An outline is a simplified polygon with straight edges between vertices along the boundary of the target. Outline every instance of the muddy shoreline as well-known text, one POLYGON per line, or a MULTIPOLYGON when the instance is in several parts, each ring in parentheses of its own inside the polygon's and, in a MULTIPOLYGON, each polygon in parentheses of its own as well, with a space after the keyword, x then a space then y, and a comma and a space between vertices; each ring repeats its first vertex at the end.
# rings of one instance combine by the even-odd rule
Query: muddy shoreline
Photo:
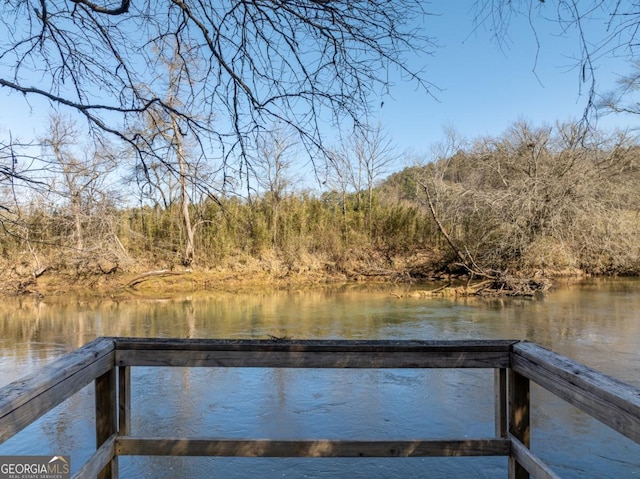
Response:
POLYGON ((263 270, 237 268, 233 270, 163 269, 114 273, 79 277, 68 273, 48 272, 42 275, 23 278, 0 277, 0 296, 29 296, 46 297, 71 295, 97 298, 104 297, 108 298, 134 296, 142 294, 172 294, 211 291, 238 292, 249 290, 303 289, 318 286, 337 286, 350 283, 423 285, 421 297, 442 296, 486 295, 522 296, 533 295, 553 288, 555 284, 578 281, 587 277, 579 272, 558 272, 544 275, 540 273, 533 275, 512 276, 510 280, 528 286, 520 292, 506 289, 500 284, 487 287, 484 282, 462 275, 446 274, 413 268, 343 272, 309 271, 293 274, 275 275, 263 270))

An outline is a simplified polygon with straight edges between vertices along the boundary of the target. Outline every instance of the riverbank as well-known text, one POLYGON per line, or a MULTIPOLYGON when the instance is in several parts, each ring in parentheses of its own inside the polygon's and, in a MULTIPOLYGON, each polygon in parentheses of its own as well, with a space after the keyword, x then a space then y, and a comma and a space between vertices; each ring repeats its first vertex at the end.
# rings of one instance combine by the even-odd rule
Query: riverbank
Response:
POLYGON ((349 269, 325 263, 321 264, 300 263, 294 268, 273 260, 260 261, 243 258, 237 262, 228 264, 217 269, 172 267, 167 268, 139 267, 122 270, 118 268, 100 268, 93 272, 81 274, 69 269, 44 271, 40 274, 26 273, 18 274, 15 269, 0 276, 0 295, 9 296, 35 295, 40 296, 58 296, 68 294, 87 296, 110 296, 140 293, 177 293, 203 291, 236 291, 254 289, 284 289, 301 288, 315 285, 336 284, 351 282, 387 283, 392 282, 408 283, 441 279, 445 277, 431 270, 422 262, 403 262, 391 266, 374 263, 366 264, 353 263, 349 269))
POLYGON ((167 268, 140 267, 123 270, 116 268, 101 268, 90 274, 79 274, 72 270, 47 270, 39 274, 8 274, 0 275, 0 296, 26 296, 31 295, 45 297, 70 295, 93 297, 122 297, 141 294, 164 294, 215 291, 237 292, 248 290, 300 289, 320 285, 335 285, 347 283, 372 283, 420 284, 425 286, 422 296, 529 296, 552 288, 559 278, 576 280, 586 277, 581 271, 568 270, 548 272, 538 271, 500 276, 490 279, 483 277, 470 278, 465 275, 438 270, 436 264, 423 256, 415 256, 411 258, 396 259, 392 264, 374 261, 362 262, 353 261, 348 269, 327 263, 319 264, 301 263, 294 269, 274 260, 260 261, 245 258, 217 269, 173 267, 167 268))
MULTIPOLYGON (((124 295, 132 293, 172 293, 217 290, 236 290, 242 288, 253 288, 266 286, 281 287, 294 282, 293 278, 287 281, 270 277, 266 274, 239 274, 228 271, 170 270, 161 269, 135 272, 126 272, 78 278, 65 274, 54 273, 24 280, 5 280, 0 283, 0 295, 13 296, 35 295, 40 296, 59 296, 69 294, 85 296, 105 296, 124 295)), ((317 281, 310 277, 295 280, 296 284, 312 284, 317 281)), ((330 278, 325 278, 323 282, 328 282, 330 278)))

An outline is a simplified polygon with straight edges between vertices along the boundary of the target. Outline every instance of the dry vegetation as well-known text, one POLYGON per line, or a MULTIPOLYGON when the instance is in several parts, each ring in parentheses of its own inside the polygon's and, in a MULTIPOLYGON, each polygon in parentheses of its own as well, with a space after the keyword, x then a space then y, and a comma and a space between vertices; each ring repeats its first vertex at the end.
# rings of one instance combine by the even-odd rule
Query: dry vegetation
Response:
MULTIPOLYGON (((30 99, 38 98, 84 122, 80 129, 68 118, 53 113, 47 133, 22 143, 9 133, 0 138, 0 290, 11 294, 64 291, 76 285, 94 290, 147 287, 205 288, 223 282, 311 282, 353 279, 411 281, 456 275, 467 278, 464 294, 530 294, 547 286, 545 278, 557 274, 639 274, 640 268, 638 225, 638 146, 635 138, 583 129, 583 123, 541 127, 519 123, 501 137, 449 144, 449 150, 381 181, 397 157, 391 142, 370 122, 393 82, 389 75, 393 71, 426 95, 433 89, 422 65, 412 66, 414 56, 425 59, 438 42, 419 23, 431 15, 424 2, 333 1, 243 2, 118 2, 106 7, 87 0, 68 2, 5 1, 0 9, 0 87, 30 99), (320 192, 293 188, 302 164, 314 164, 320 192), (335 125, 335 133, 352 131, 354 135, 333 146, 324 134, 325 124, 335 125), (35 74, 40 79, 36 88, 29 83, 35 74)), ((537 41, 539 26, 555 22, 565 34, 577 29, 582 90, 586 95, 585 121, 595 106, 597 60, 605 51, 635 59, 638 8, 618 2, 556 2, 502 0, 475 3, 475 26, 488 26, 499 43, 508 38, 509 22, 525 18, 537 41), (582 25, 608 18, 601 38, 586 38, 582 25)), ((632 93, 638 90, 636 71, 621 80, 621 90, 603 98, 608 111, 638 113, 632 93)))
MULTIPOLYGON (((573 125, 535 128, 520 122, 502 136, 457 145, 454 153, 441 155, 428 164, 405 169, 374 187, 344 183, 343 188, 317 193, 294 191, 286 181, 274 183, 247 201, 231 195, 189 202, 193 233, 192 257, 185 262, 185 223, 180 197, 171 184, 159 185, 157 191, 175 195, 176 201, 147 200, 141 207, 128 207, 106 180, 104 151, 80 161, 67 151, 53 157, 58 169, 50 169, 47 187, 32 184, 19 196, 3 189, 1 252, 2 290, 7 294, 64 292, 74 287, 113 291, 130 288, 176 288, 209 289, 229 285, 268 283, 283 285, 353 280, 415 281, 458 276, 467 278, 468 284, 454 294, 532 294, 549 286, 548 278, 558 274, 633 275, 640 273, 640 200, 637 144, 623 134, 584 133, 573 125)), ((289 173, 284 162, 279 171, 281 181, 289 173)))

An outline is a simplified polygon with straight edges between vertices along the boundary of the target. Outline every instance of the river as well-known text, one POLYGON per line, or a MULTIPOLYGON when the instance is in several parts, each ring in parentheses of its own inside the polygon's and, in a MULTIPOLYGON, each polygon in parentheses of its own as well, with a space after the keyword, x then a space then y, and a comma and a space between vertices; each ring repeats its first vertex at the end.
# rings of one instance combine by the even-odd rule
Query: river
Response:
MULTIPOLYGON (((264 338, 271 336, 310 339, 527 339, 640 387, 640 280, 610 279, 562 287, 534 299, 419 298, 404 296, 416 287, 394 285, 374 286, 355 285, 298 292, 199 293, 190 296, 99 301, 58 297, 4 299, 0 305, 0 387, 100 336, 178 337, 183 338, 264 338)), ((133 368, 132 428, 135 435, 204 436, 299 439, 304 438, 339 438, 388 439, 476 437, 493 435, 493 373, 485 370, 287 370, 281 369, 133 368)), ((318 459, 175 458, 124 457, 120 459, 121 478, 243 477, 393 478, 506 477, 506 458, 318 459)), ((532 388, 532 450, 548 462, 562 478, 615 478, 640 477, 640 447, 536 386, 532 388)), ((93 451, 93 388, 87 387, 0 447, 0 455, 72 455, 72 473, 93 451)))

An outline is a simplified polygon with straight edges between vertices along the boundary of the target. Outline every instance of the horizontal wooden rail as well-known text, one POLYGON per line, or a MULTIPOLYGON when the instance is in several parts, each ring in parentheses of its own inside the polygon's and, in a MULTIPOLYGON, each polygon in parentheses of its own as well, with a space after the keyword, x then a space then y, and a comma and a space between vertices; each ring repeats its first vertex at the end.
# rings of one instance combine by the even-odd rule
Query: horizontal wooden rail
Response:
POLYGON ((308 341, 200 340, 153 340, 116 338, 116 365, 122 366, 232 367, 303 368, 505 368, 509 366, 511 346, 516 342, 511 340, 445 341, 308 341))
POLYGON ((492 351, 510 352, 512 346, 521 341, 508 339, 498 340, 298 340, 280 339, 264 340, 242 339, 233 340, 227 339, 186 339, 164 338, 138 338, 114 337, 109 339, 115 342, 117 349, 124 350, 215 350, 244 351, 250 350, 269 351, 325 351, 329 348, 338 351, 367 352, 379 350, 389 352, 422 351, 427 352, 450 351, 492 351))
POLYGON ((64 356, 36 373, 0 389, 0 444, 90 383, 95 381, 97 450, 75 475, 74 479, 93 477, 118 478, 118 455, 129 455, 280 457, 426 457, 459 456, 509 456, 509 478, 559 479, 557 475, 529 449, 530 435, 529 381, 533 381, 635 441, 640 443, 640 389, 624 383, 532 343, 509 340, 437 341, 265 340, 201 340, 122 338, 99 338, 76 351, 64 356), (495 409, 496 437, 470 439, 352 440, 305 439, 297 440, 199 438, 161 438, 133 437, 131 430, 131 366, 306 368, 485 368, 495 370, 495 409))
POLYGON ((507 456, 510 452, 510 439, 500 438, 453 440, 414 440, 398 441, 334 440, 270 440, 183 438, 141 438, 119 437, 116 442, 115 451, 119 455, 209 456, 264 457, 432 457, 455 456, 507 456))
POLYGON ((77 350, 61 357, 35 373, 27 376, 0 389, 0 444, 4 442, 24 428, 90 383, 97 377, 109 371, 114 367, 115 355, 115 341, 110 338, 99 338, 77 350))
POLYGON ((580 409, 638 443, 640 443, 640 389, 625 383, 530 342, 521 342, 513 345, 512 369, 545 388, 570 404, 580 409))

